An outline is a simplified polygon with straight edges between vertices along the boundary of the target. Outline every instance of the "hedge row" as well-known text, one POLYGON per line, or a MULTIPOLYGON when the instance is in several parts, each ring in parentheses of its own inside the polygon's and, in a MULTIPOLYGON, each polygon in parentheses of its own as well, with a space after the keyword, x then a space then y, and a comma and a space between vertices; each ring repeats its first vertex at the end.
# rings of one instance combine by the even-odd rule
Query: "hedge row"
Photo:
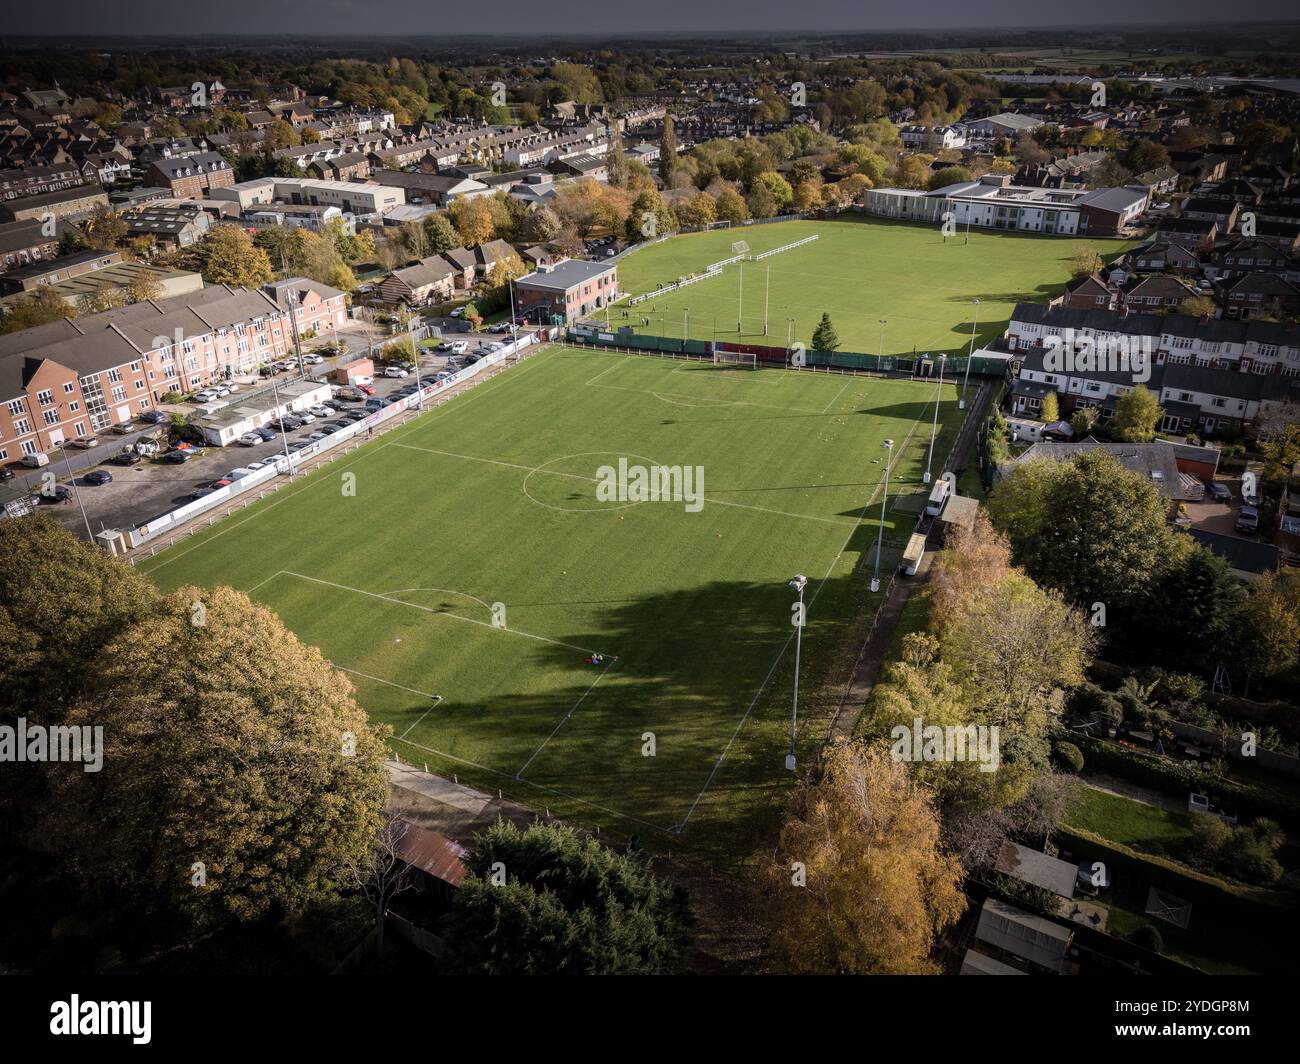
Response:
POLYGON ((1072 740, 1083 750, 1087 766, 1093 770, 1105 770, 1124 778, 1185 797, 1189 791, 1210 796, 1217 804, 1234 811, 1243 821, 1262 816, 1273 818, 1289 827, 1300 829, 1300 795, 1275 787, 1220 778, 1198 768, 1191 767, 1085 735, 1076 735, 1072 740))

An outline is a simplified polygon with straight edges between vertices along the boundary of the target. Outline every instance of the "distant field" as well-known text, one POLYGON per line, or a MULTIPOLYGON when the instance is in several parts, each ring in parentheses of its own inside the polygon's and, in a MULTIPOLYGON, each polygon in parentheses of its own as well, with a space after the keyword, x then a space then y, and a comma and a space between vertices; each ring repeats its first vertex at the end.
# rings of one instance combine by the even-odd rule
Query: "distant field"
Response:
MULTIPOLYGON (((224 584, 246 591, 349 674, 371 718, 393 726, 393 750, 410 762, 607 830, 638 834, 660 846, 697 845, 744 853, 749 821, 769 822, 786 797, 793 645, 791 576, 800 571, 809 577, 801 691, 814 692, 852 623, 874 604, 867 586, 874 561, 887 436, 898 442, 890 497, 919 488, 937 388, 928 383, 778 370, 736 370, 636 356, 552 348, 141 565, 162 588, 224 584), (602 503, 594 493, 597 470, 624 457, 633 463, 703 467, 704 503, 697 513, 678 502, 602 503), (341 492, 344 473, 356 474, 355 497, 341 492)), ((915 517, 892 509, 886 514, 884 572, 891 572, 915 517)), ((960 423, 953 387, 944 385, 938 463, 960 423)), ((824 736, 825 722, 801 720, 800 757, 809 757, 824 736)))
POLYGON ((631 254, 619 263, 620 288, 633 294, 644 293, 731 256, 734 241, 745 240, 754 254, 818 233, 818 241, 758 262, 725 267, 722 274, 630 308, 620 303, 608 312, 611 326, 632 325, 639 332, 707 340, 736 340, 785 346, 788 336, 807 345, 823 312, 829 312, 843 351, 882 354, 880 318, 886 319, 882 353, 898 357, 927 352, 965 353, 970 344, 976 297, 979 301, 976 347, 1002 334, 1017 301, 1040 301, 1061 291, 1069 279, 1071 262, 1082 248, 1092 247, 1109 260, 1129 246, 1119 242, 974 231, 944 240, 937 228, 867 218, 846 220, 844 215, 834 221, 801 221, 742 227, 678 236, 631 254))

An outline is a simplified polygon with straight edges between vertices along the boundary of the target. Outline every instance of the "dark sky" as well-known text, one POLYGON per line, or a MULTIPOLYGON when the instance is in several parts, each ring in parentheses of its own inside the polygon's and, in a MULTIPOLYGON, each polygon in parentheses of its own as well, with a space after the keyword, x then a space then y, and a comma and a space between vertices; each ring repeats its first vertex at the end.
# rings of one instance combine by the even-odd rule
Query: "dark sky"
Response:
POLYGON ((1295 0, 1123 0, 1091 0, 1082 4, 1054 3, 1048 0, 915 0, 699 0, 456 0, 300 0, 296 3, 267 0, 54 0, 48 3, 7 3, 0 27, 2 34, 139 35, 208 34, 421 35, 541 32, 546 34, 720 32, 770 31, 807 32, 917 29, 940 34, 946 29, 1086 25, 1098 27, 1167 23, 1172 29, 1193 23, 1296 18, 1295 0))

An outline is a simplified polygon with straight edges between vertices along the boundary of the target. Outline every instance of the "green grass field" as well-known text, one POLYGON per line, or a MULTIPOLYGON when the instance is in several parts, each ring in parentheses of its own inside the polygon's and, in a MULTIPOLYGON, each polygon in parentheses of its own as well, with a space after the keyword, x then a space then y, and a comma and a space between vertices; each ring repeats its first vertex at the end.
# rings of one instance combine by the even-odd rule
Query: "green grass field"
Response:
POLYGON ((1017 301, 1040 301, 1063 290, 1075 255, 1090 246, 1108 260, 1122 253, 1128 243, 977 231, 944 240, 937 228, 843 214, 834 221, 802 221, 740 227, 679 236, 633 253, 619 263, 620 288, 632 295, 648 292, 731 256, 733 242, 744 239, 755 254, 816 234, 819 240, 761 261, 724 267, 722 274, 631 307, 618 303, 608 312, 611 326, 632 325, 638 332, 703 340, 736 340, 785 347, 788 335, 807 345, 823 312, 830 313, 842 351, 907 357, 916 352, 966 354, 975 324, 976 348, 1002 334, 1017 301), (763 333, 765 299, 768 334, 763 333), (881 350, 881 318, 886 319, 881 350), (974 299, 980 300, 976 322, 974 299))
MULTIPOLYGON (((553 347, 140 565, 162 587, 228 584, 275 610, 290 628, 349 673, 371 718, 393 726, 393 749, 407 761, 605 829, 659 839, 661 844, 743 848, 747 821, 769 819, 786 795, 793 646, 791 575, 809 576, 801 690, 813 698, 853 623, 875 605, 867 587, 875 552, 886 436, 897 441, 890 498, 920 487, 937 387, 927 383, 781 370, 724 370, 705 364, 553 347), (597 469, 626 457, 635 464, 703 467, 705 503, 697 513, 678 502, 603 503, 595 495, 597 469), (342 492, 347 473, 355 474, 355 496, 342 492), (600 667, 585 663, 594 651, 606 656, 600 667)), ((891 572, 915 517, 891 508, 886 520, 884 569, 891 572)), ((954 388, 944 385, 936 471, 960 423, 954 388)), ((802 758, 824 738, 825 720, 812 719, 799 734, 802 758)))

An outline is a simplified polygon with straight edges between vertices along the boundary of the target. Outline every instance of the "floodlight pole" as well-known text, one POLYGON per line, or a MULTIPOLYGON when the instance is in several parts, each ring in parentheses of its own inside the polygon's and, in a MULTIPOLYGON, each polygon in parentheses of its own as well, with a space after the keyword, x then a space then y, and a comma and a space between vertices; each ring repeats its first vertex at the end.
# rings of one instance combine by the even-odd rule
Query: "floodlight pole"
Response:
POLYGON ((880 330, 879 353, 879 357, 883 362, 884 356, 884 337, 885 327, 887 324, 887 319, 879 319, 880 330))
POLYGON ((413 325, 413 317, 408 322, 408 334, 411 341, 412 351, 412 359, 416 376, 417 392, 417 409, 422 411, 423 405, 422 384, 419 364, 420 360, 413 325))
POLYGON ((946 354, 940 354, 939 359, 939 373, 937 386, 934 417, 932 429, 932 436, 928 452, 926 469, 923 478, 923 483, 929 484, 931 479, 931 466, 937 434, 937 420, 939 409, 943 379, 943 371, 946 360, 946 354))
POLYGON ((689 337, 689 307, 683 307, 683 341, 685 342, 689 337))
POLYGON ((794 320, 793 318, 787 318, 787 343, 786 352, 788 358, 792 347, 792 336, 794 320))
POLYGON ((878 531, 878 538, 874 574, 870 585, 872 594, 879 590, 880 580, 880 568, 883 539, 883 529, 885 521, 890 469, 892 456, 893 439, 887 439, 882 443, 887 452, 884 482, 881 505, 881 513, 878 531))
POLYGON ((739 338, 743 333, 743 260, 739 265, 738 311, 738 325, 737 334, 739 338))
POLYGON ((796 658, 794 675, 790 751, 786 759, 785 768, 790 771, 796 770, 797 713, 798 689, 800 668, 802 631, 805 619, 804 610, 804 591, 808 580, 803 574, 798 574, 787 583, 793 589, 797 590, 799 597, 798 623, 796 627, 796 658))
POLYGON ((765 292, 764 315, 764 335, 768 336, 768 319, 770 288, 770 266, 765 268, 765 292))
POLYGON ((286 412, 281 409, 278 397, 278 387, 273 376, 271 381, 275 405, 278 412, 278 419, 280 423, 279 433, 281 437, 288 473, 292 482, 294 476, 294 469, 287 445, 287 433, 284 428, 283 421, 286 412))
POLYGON ((976 337, 976 333, 980 300, 975 297, 972 301, 974 305, 974 312, 971 339, 963 382, 961 397, 959 401, 959 410, 965 410, 967 389, 970 367, 973 356, 973 347, 976 337))

